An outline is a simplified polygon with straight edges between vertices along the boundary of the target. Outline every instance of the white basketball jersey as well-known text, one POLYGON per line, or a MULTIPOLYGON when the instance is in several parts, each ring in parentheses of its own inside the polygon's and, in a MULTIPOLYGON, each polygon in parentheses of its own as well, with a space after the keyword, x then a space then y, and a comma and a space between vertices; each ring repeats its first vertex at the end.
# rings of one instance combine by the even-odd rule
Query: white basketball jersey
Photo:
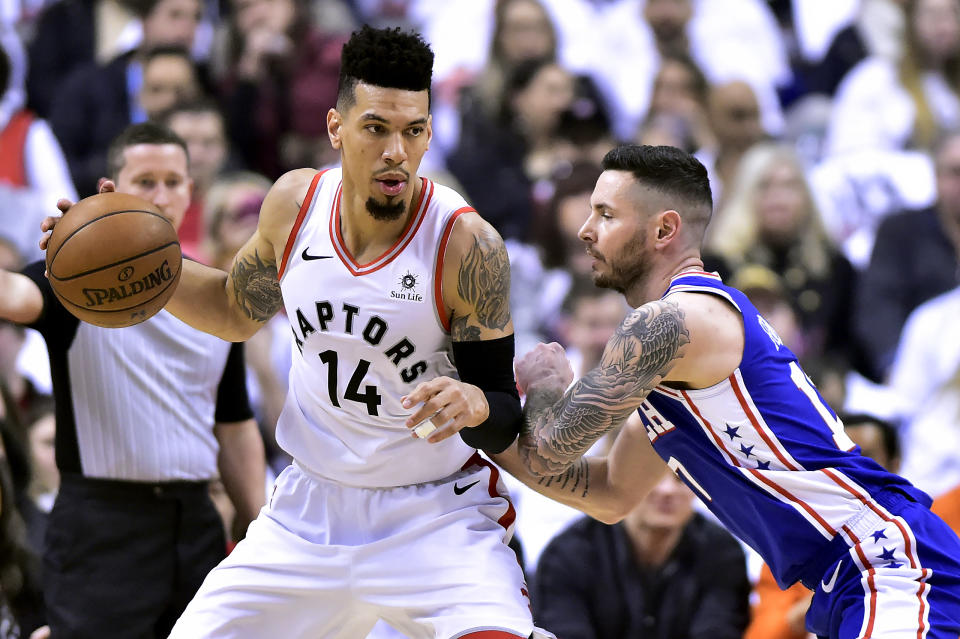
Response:
POLYGON ((401 486, 441 479, 461 469, 475 451, 456 436, 435 445, 413 437, 404 422, 414 409, 403 409, 400 400, 422 382, 442 375, 457 377, 450 355, 449 319, 444 311, 440 280, 446 242, 457 216, 472 210, 455 191, 422 178, 422 192, 408 224, 395 244, 375 261, 360 265, 349 253, 340 234, 341 169, 319 172, 312 182, 284 250, 278 273, 287 317, 295 338, 288 396, 277 426, 277 441, 306 471, 346 484, 367 487, 401 486))

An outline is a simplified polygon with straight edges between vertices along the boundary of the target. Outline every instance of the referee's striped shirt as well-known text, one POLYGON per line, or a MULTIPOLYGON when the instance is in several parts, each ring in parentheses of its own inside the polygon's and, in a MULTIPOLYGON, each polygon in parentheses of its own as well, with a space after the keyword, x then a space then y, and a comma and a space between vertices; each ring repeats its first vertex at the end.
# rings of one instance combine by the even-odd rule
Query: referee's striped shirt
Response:
POLYGON ((252 417, 246 386, 242 345, 229 343, 188 326, 164 310, 143 323, 122 329, 108 329, 81 322, 67 311, 57 299, 44 274, 44 262, 34 262, 23 271, 41 288, 45 309, 32 327, 44 335, 49 353, 56 410, 56 460, 60 471, 89 477, 135 481, 208 480, 217 476, 217 443, 213 433, 214 422, 238 422, 252 417))

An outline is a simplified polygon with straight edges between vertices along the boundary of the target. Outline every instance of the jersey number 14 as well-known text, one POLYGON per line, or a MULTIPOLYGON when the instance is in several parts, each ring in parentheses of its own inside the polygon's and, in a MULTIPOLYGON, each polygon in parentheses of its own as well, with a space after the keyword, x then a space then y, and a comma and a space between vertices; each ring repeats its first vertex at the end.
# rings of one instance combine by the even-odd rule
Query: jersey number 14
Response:
MULTIPOLYGON (((369 369, 370 361, 360 359, 343 395, 343 399, 359 403, 365 404, 368 414, 374 416, 378 415, 378 407, 382 402, 381 396, 377 391, 377 387, 373 385, 365 385, 364 391, 360 393, 360 386, 369 369)), ((341 407, 338 388, 338 355, 336 351, 328 350, 319 353, 320 360, 327 365, 328 373, 327 383, 330 400, 333 405, 339 408, 341 407)))

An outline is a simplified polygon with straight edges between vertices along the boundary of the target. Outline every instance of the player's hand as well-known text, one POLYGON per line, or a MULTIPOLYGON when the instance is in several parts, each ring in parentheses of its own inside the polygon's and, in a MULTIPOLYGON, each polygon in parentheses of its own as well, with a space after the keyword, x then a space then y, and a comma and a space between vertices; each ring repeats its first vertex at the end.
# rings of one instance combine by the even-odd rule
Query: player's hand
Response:
MULTIPOLYGON (((47 216, 41 223, 41 231, 43 234, 40 240, 39 245, 42 250, 46 250, 52 231, 63 215, 75 204, 67 198, 61 198, 57 203, 57 207, 61 212, 61 216, 47 216)), ((113 192, 117 191, 115 183, 107 178, 100 178, 98 182, 98 193, 113 192)))
POLYGON ((489 406, 483 393, 478 387, 445 376, 441 376, 420 384, 408 395, 400 399, 405 408, 413 408, 420 404, 419 408, 406 420, 406 427, 414 429, 429 418, 437 429, 427 436, 427 441, 434 443, 442 441, 454 435, 464 428, 477 426, 485 421, 489 415, 489 406))
POLYGON ((518 386, 523 394, 527 394, 530 387, 546 382, 558 386, 562 389, 566 389, 574 379, 573 370, 562 346, 555 342, 548 344, 538 344, 530 351, 521 357, 516 359, 514 365, 518 386))

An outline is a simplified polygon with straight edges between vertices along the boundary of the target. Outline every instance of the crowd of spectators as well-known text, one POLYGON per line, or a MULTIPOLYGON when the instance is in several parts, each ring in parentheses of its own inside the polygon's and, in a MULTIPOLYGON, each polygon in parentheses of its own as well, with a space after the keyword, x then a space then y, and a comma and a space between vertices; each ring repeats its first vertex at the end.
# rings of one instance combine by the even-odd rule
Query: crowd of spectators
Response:
MULTIPOLYGON (((187 141, 194 191, 180 231, 184 254, 221 268, 254 231, 260 203, 273 180, 292 168, 328 166, 337 159, 327 139, 326 114, 336 98, 340 46, 360 23, 417 29, 434 48, 433 141, 420 172, 459 189, 506 240, 512 267, 512 308, 519 352, 553 339, 568 348, 579 374, 597 363, 603 344, 626 310, 619 298, 594 290, 578 234, 603 153, 619 142, 673 145, 695 154, 710 173, 716 208, 704 245, 706 266, 749 294, 836 409, 889 423, 903 452, 901 473, 929 493, 956 522, 960 490, 960 281, 960 0, 803 0, 15 0, 0 3, 0 268, 14 270, 39 257, 39 221, 55 211, 55 201, 92 195, 105 172, 108 144, 127 124, 152 120, 166 125, 187 141)), ((518 541, 524 547, 534 609, 545 627, 570 637, 651 636, 740 636, 748 622, 746 588, 734 568, 718 567, 728 578, 722 593, 708 589, 702 554, 720 566, 745 563, 715 525, 686 505, 694 499, 667 482, 617 528, 576 518, 574 511, 545 503, 518 486, 518 541), (536 581, 539 567, 579 581, 570 592, 536 581), (570 558, 576 555, 606 589, 590 588, 570 558), (704 622, 686 611, 723 610, 704 622), (596 619, 579 628, 570 617, 596 619)), ((0 456, 0 638, 25 637, 42 622, 34 565, 58 480, 51 449, 55 424, 46 354, 35 333, 0 322, 0 425, 5 453, 0 456)), ((282 319, 247 345, 248 387, 271 467, 277 472, 288 461, 273 439, 291 353, 289 331, 282 319)), ((755 581, 762 574, 754 564, 742 578, 755 581)))

